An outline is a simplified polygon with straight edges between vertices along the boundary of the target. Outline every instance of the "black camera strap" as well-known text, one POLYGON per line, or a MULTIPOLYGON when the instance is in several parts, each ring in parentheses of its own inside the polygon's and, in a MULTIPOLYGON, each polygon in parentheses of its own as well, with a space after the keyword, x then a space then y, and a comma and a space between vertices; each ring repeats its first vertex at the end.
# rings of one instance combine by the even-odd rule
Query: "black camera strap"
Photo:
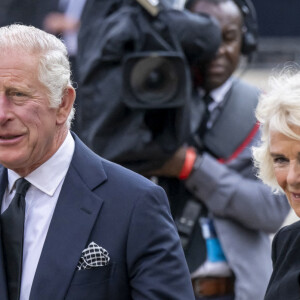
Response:
POLYGON ((200 216, 201 215, 203 215, 206 210, 206 208, 198 201, 191 198, 187 200, 181 215, 175 221, 179 235, 180 235, 181 242, 184 250, 186 250, 188 246, 190 239, 190 237, 193 231, 195 226, 197 223, 200 216))
POLYGON ((193 199, 191 196, 185 203, 182 213, 175 221, 180 238, 185 254, 188 265, 190 272, 192 272, 204 262, 206 258, 206 253, 207 253, 205 241, 202 234, 202 230, 200 226, 199 221, 200 217, 207 216, 207 210, 206 206, 196 199, 193 199))
POLYGON ((205 149, 219 159, 226 161, 247 141, 253 132, 258 129, 257 122, 255 115, 255 109, 257 105, 259 94, 259 90, 255 87, 249 85, 239 80, 235 80, 230 90, 227 95, 220 113, 213 125, 212 128, 207 131, 203 138, 203 142, 205 149))

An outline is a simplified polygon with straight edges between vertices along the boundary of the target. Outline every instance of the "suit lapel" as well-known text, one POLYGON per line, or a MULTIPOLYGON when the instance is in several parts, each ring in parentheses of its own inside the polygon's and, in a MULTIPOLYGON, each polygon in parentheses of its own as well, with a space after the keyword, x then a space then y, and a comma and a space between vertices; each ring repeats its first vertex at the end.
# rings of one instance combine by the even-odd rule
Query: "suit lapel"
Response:
MULTIPOLYGON (((7 288, 6 281, 4 264, 3 255, 2 241, 1 234, 1 225, 0 227, 0 299, 7 300, 8 300, 7 292, 7 288)), ((7 184, 8 181, 7 176, 7 169, 0 167, 0 210, 1 212, 2 202, 3 197, 7 184)))
POLYGON ((83 149, 83 145, 77 141, 75 145, 75 152, 61 191, 48 232, 37 268, 32 287, 30 296, 30 300, 52 300, 54 299, 59 300, 64 298, 81 255, 82 250, 86 247, 91 231, 96 220, 103 202, 92 190, 104 181, 106 177, 98 157, 95 161, 95 155, 89 150, 83 149))

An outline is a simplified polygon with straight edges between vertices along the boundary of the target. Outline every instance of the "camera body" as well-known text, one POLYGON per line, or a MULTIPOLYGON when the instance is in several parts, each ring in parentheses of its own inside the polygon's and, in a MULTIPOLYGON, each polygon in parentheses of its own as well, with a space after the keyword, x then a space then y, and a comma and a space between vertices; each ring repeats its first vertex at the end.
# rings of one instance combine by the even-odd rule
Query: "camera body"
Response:
MULTIPOLYGON (((179 108, 185 105, 185 102, 189 95, 189 74, 186 65, 185 57, 183 55, 180 46, 170 31, 168 37, 163 39, 163 42, 158 42, 161 37, 161 32, 157 31, 153 31, 150 36, 155 37, 156 41, 153 40, 143 51, 130 53, 124 57, 122 61, 123 95, 123 100, 125 104, 134 109, 158 109, 179 108)), ((136 0, 151 16, 156 17, 163 10, 172 9, 172 7, 178 7, 177 0, 172 3, 166 0, 136 0)))
POLYGON ((189 123, 189 114, 192 83, 189 64, 193 59, 206 60, 213 57, 221 41, 221 34, 217 23, 207 16, 197 16, 185 10, 173 9, 169 1, 145 0, 124 1, 120 0, 102 1, 91 0, 83 12, 81 28, 79 34, 79 45, 78 54, 81 104, 77 109, 81 118, 79 135, 90 148, 103 157, 123 165, 138 172, 143 172, 160 167, 186 140, 190 132, 189 123))

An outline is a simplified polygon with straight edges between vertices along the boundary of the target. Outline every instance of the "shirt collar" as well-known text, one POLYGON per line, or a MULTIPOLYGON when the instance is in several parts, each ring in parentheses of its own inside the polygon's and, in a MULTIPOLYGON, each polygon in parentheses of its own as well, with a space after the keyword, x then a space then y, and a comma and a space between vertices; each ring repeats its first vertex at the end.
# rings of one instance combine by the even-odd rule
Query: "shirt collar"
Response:
MULTIPOLYGON (((67 136, 62 144, 52 157, 39 167, 25 177, 30 183, 43 192, 49 195, 49 196, 53 196, 55 191, 65 176, 69 168, 71 162, 75 147, 75 143, 72 137, 70 132, 68 132, 67 136)), ((8 169, 8 188, 9 194, 12 190, 15 182, 20 176, 12 170, 8 169)))
POLYGON ((224 99, 227 92, 228 92, 232 85, 233 79, 231 76, 226 82, 219 87, 215 89, 210 92, 210 96, 213 98, 214 102, 218 103, 218 104, 222 102, 224 99))

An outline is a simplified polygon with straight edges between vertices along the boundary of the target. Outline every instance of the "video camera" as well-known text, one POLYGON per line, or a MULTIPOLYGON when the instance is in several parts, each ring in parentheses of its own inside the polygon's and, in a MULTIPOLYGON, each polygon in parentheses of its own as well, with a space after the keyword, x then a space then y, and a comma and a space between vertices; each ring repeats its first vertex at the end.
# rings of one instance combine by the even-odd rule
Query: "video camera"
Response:
POLYGON ((103 157, 121 164, 138 172, 143 172, 160 167, 186 140, 189 134, 189 115, 192 81, 190 77, 190 64, 195 62, 200 63, 208 60, 213 57, 219 45, 221 37, 218 25, 207 15, 199 16, 184 10, 182 1, 154 0, 116 0, 104 1, 90 0, 83 13, 79 41, 78 58, 80 85, 80 106, 81 128, 79 134, 88 146, 103 157))
MULTIPOLYGON (((146 49, 140 52, 131 53, 126 55, 123 60, 123 100, 125 104, 132 108, 149 109, 158 109, 179 107, 183 106, 189 94, 189 75, 186 68, 185 58, 182 56, 182 52, 179 45, 170 32, 167 39, 160 41, 161 33, 156 36, 156 33, 152 32, 151 36, 156 38, 157 41, 151 41, 151 49, 146 49)), ((157 0, 136 0, 140 5, 145 8, 148 13, 155 17, 163 10, 170 9, 170 4, 166 1, 165 3, 157 0)))

